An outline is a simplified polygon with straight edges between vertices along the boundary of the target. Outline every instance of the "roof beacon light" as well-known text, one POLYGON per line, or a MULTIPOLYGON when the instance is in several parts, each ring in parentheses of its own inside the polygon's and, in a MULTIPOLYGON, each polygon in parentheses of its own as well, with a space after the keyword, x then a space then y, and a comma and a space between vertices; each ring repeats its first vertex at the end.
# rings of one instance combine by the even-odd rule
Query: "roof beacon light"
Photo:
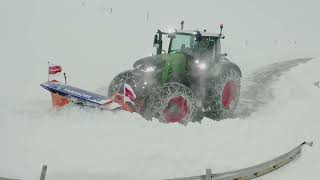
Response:
POLYGON ((224 26, 223 24, 220 24, 220 37, 222 35, 222 31, 224 26))
POLYGON ((181 28, 179 29, 183 30, 184 26, 184 20, 182 20, 181 23, 181 28))

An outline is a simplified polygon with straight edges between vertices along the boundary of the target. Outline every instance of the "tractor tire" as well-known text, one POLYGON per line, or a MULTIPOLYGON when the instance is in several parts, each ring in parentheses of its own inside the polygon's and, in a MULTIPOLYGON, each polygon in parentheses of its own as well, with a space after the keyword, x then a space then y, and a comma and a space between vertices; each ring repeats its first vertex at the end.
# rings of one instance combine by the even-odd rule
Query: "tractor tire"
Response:
POLYGON ((206 92, 206 100, 204 104, 205 110, 205 116, 212 119, 219 120, 232 117, 234 111, 239 101, 240 92, 241 78, 241 74, 236 69, 232 68, 228 69, 226 68, 218 77, 212 78, 207 81, 206 92))
POLYGON ((193 94, 191 90, 186 86, 182 84, 175 82, 171 82, 163 85, 159 87, 149 96, 148 102, 148 111, 152 117, 158 118, 160 122, 167 123, 174 123, 178 122, 186 126, 188 122, 192 121, 192 122, 196 121, 197 113, 197 108, 193 94))
POLYGON ((114 93, 119 91, 122 86, 123 88, 123 84, 126 83, 130 85, 132 85, 133 81, 133 72, 132 70, 129 70, 122 72, 115 76, 114 78, 109 85, 108 92, 108 96, 109 98, 113 96, 114 93))

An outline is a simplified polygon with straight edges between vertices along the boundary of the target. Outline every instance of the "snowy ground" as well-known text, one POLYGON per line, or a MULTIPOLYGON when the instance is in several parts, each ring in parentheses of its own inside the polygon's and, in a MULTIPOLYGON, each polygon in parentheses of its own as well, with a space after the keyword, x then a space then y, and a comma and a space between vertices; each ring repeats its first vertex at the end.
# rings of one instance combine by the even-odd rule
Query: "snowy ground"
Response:
POLYGON ((204 119, 201 124, 192 123, 185 127, 177 124, 165 125, 155 121, 151 122, 146 121, 138 115, 125 112, 116 113, 104 112, 71 107, 62 111, 52 111, 47 100, 23 100, 13 103, 8 99, 6 106, 1 109, 2 116, 0 138, 2 143, 1 154, 2 163, 0 167, 3 176, 35 179, 38 175, 40 167, 44 163, 49 164, 48 179, 157 179, 202 174, 205 168, 211 168, 218 172, 236 169, 256 164, 268 160, 289 150, 304 140, 314 140, 316 144, 315 148, 305 149, 301 159, 276 173, 263 177, 267 179, 300 179, 306 176, 314 179, 318 176, 316 170, 320 164, 319 149, 317 143, 319 136, 319 125, 317 107, 320 96, 320 89, 311 84, 317 80, 315 75, 319 75, 318 68, 320 64, 320 59, 315 59, 305 64, 301 65, 286 73, 268 89, 273 92, 273 97, 267 105, 261 106, 260 110, 245 118, 237 118, 216 122, 209 119, 204 119))
MULTIPOLYGON (((312 84, 320 79, 320 58, 315 58, 308 62, 297 65, 288 64, 285 60, 320 56, 316 47, 311 43, 312 37, 307 35, 300 39, 294 35, 300 33, 299 29, 286 34, 283 28, 272 31, 281 31, 277 43, 268 36, 260 41, 255 41, 257 35, 266 31, 258 28, 251 31, 257 32, 249 41, 249 46, 244 46, 245 39, 241 36, 244 31, 233 26, 225 30, 229 35, 224 48, 230 54, 230 58, 240 65, 244 73, 242 101, 238 110, 239 117, 217 122, 206 118, 200 123, 191 123, 186 127, 176 124, 165 125, 154 121, 146 121, 138 115, 125 112, 114 113, 70 107, 62 111, 51 110, 48 93, 38 85, 46 80, 47 66, 46 62, 50 59, 62 64, 68 75, 71 84, 90 90, 97 90, 105 87, 116 73, 131 67, 133 61, 150 53, 153 34, 157 28, 177 23, 181 18, 185 18, 188 27, 203 25, 207 22, 198 22, 186 12, 168 9, 168 14, 180 13, 185 15, 170 19, 169 15, 161 17, 159 8, 151 8, 151 19, 146 21, 145 14, 148 4, 136 11, 129 8, 124 8, 125 15, 117 12, 118 4, 101 1, 54 1, 34 0, 27 3, 18 1, 0 2, 1 24, 0 60, 2 67, 0 78, 2 83, 0 97, 0 177, 31 179, 38 179, 42 164, 48 164, 47 178, 52 180, 89 179, 160 179, 203 174, 206 168, 211 168, 216 172, 228 171, 258 164, 286 152, 305 140, 313 140, 316 145, 312 148, 305 148, 300 159, 280 170, 261 178, 273 180, 288 179, 317 179, 320 165, 319 130, 319 111, 320 89, 312 84), (276 71, 275 65, 268 66, 276 61, 283 70, 276 71), (105 13, 112 5, 114 13, 111 15, 105 13), (261 94, 249 90, 254 88, 261 89, 261 94), (267 81, 258 81, 255 77, 263 78, 265 74, 267 81), (298 43, 292 44, 293 37, 299 39, 298 43), (245 102, 254 102, 251 107, 245 102), (267 72, 261 75, 257 72, 267 72), (271 76, 268 72, 275 72, 271 76)), ((231 17, 220 17, 231 26, 238 23, 231 17)), ((249 19, 246 23, 254 22, 249 13, 240 17, 249 19)), ((262 16, 249 5, 247 11, 262 16)), ((214 22, 207 28, 214 29, 221 22, 214 22)), ((271 20, 263 22, 272 26, 271 20)), ((318 42, 319 37, 314 37, 314 42, 318 42)))

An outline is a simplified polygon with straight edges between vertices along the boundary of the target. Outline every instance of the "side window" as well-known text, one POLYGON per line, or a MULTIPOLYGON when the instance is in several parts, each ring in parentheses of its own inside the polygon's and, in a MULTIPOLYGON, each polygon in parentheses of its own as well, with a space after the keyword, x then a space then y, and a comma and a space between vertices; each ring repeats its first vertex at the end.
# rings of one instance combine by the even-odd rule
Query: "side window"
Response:
POLYGON ((199 52, 200 56, 205 57, 212 57, 213 55, 215 43, 215 41, 213 37, 205 37, 199 42, 198 46, 199 44, 199 52))

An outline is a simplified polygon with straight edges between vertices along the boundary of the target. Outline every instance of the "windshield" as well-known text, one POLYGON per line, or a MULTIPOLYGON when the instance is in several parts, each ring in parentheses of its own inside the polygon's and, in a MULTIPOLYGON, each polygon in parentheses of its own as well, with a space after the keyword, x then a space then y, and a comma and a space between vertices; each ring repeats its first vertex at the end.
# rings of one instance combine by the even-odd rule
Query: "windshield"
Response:
POLYGON ((202 57, 211 57, 213 56, 213 52, 215 41, 214 37, 207 37, 203 36, 200 41, 195 41, 195 39, 193 35, 187 34, 176 34, 171 40, 171 42, 169 48, 169 53, 181 52, 185 52, 191 54, 189 55, 194 55, 202 57))
POLYGON ((172 39, 170 47, 169 53, 172 52, 174 52, 180 50, 187 49, 191 49, 193 47, 194 43, 194 37, 192 35, 184 34, 176 34, 174 38, 172 39))

